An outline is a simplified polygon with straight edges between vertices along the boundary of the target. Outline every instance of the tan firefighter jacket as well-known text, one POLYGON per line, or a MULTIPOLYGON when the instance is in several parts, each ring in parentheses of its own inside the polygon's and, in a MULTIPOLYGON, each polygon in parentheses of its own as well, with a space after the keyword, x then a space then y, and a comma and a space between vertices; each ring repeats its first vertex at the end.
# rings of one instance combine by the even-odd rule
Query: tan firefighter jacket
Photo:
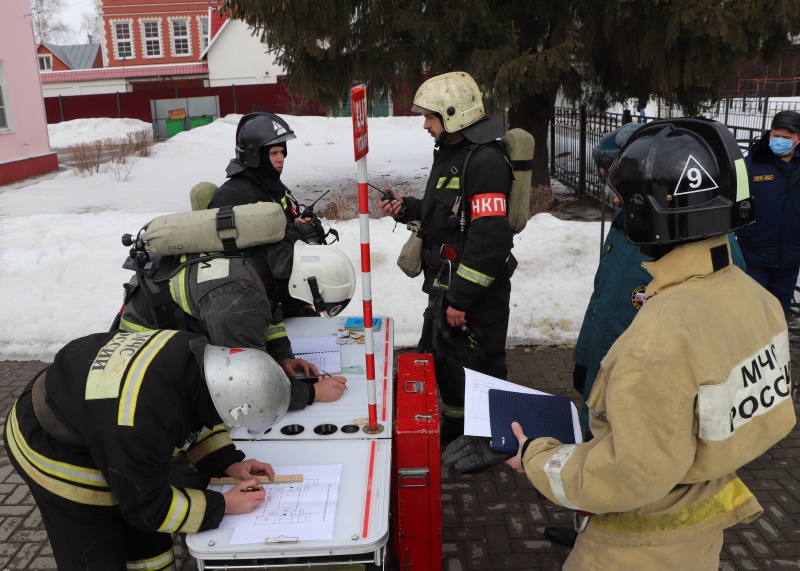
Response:
POLYGON ((592 525, 623 533, 670 531, 701 524, 724 527, 756 518, 762 511, 756 499, 733 473, 787 435, 796 423, 789 376, 790 358, 786 320, 778 300, 731 263, 726 236, 679 246, 660 259, 646 264, 654 279, 647 287, 644 307, 606 355, 588 402, 593 441, 576 445, 563 445, 551 438, 539 438, 528 445, 522 463, 535 488, 560 505, 601 515, 592 518, 592 525))

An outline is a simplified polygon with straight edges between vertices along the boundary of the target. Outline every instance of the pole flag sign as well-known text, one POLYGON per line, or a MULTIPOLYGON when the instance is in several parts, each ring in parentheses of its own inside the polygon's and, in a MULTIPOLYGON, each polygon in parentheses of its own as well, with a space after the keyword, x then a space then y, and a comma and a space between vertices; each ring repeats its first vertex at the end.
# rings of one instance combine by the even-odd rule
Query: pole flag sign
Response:
POLYGON ((351 103, 353 128, 355 161, 359 161, 363 157, 367 155, 368 151, 367 116, 366 87, 361 85, 351 89, 351 103))

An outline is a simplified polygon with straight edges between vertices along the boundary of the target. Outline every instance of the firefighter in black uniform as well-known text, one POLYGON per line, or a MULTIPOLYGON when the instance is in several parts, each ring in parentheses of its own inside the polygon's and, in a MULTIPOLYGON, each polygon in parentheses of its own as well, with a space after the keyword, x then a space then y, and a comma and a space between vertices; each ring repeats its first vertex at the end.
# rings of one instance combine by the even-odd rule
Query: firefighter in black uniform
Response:
POLYGON ((510 281, 516 262, 511 253, 514 239, 505 209, 512 182, 511 168, 501 146, 495 142, 502 134, 496 120, 485 115, 479 88, 473 79, 465 72, 453 72, 430 78, 417 90, 413 110, 424 115, 424 127, 435 140, 434 161, 423 198, 401 197, 393 191, 394 200, 381 201, 382 208, 400 222, 420 221, 423 242, 422 265, 424 272, 423 291, 429 294, 429 305, 425 312, 419 351, 433 353, 438 386, 444 406, 441 431, 442 445, 463 434, 464 366, 501 379, 507 378, 505 345, 509 317, 510 281))
MULTIPOLYGON (((195 255, 169 256, 160 258, 158 272, 153 276, 142 273, 126 286, 126 301, 119 324, 120 329, 130 332, 144 331, 157 328, 182 330, 205 334, 214 345, 263 349, 279 363, 287 375, 293 378, 299 372, 303 372, 306 378, 316 378, 320 373, 312 363, 294 357, 284 324, 280 306, 276 301, 278 284, 271 271, 263 247, 255 247, 240 256, 226 257, 221 255, 195 263, 186 263, 199 258, 195 255)), ((333 306, 336 301, 340 302, 339 311, 347 305, 355 289, 355 276, 351 263, 341 251, 331 246, 310 245, 300 242, 296 248, 303 251, 314 250, 314 268, 308 270, 302 263, 294 270, 296 274, 314 274, 323 289, 323 298, 333 306)), ((345 377, 337 376, 320 380, 315 383, 293 381, 290 410, 299 410, 315 402, 330 402, 338 400, 345 389, 345 377)), ((311 290, 301 284, 293 290, 297 303, 313 307, 311 290)))
POLYGON ((150 571, 175 569, 171 532, 192 533, 217 527, 225 513, 248 513, 266 497, 255 476, 275 477, 271 465, 245 457, 233 444, 223 424, 246 426, 253 434, 261 434, 285 415, 289 400, 289 382, 280 367, 265 352, 209 346, 204 338, 190 333, 160 330, 138 333, 114 332, 95 334, 72 341, 57 353, 52 364, 28 384, 10 411, 5 426, 5 447, 13 466, 29 486, 45 524, 59 571, 146 569, 150 571), (210 477, 225 475, 245 480, 224 494, 209 490, 171 486, 167 480, 171 457, 184 454, 198 470, 210 477))
POLYGON ((287 282, 291 272, 293 245, 298 239, 311 244, 325 243, 325 233, 320 221, 314 215, 303 217, 298 201, 280 179, 288 151, 286 142, 296 138, 289 125, 280 117, 271 113, 252 113, 243 116, 238 124, 236 134, 236 157, 230 161, 225 173, 230 178, 216 190, 207 207, 214 208, 271 201, 282 205, 287 221, 286 236, 282 242, 265 246, 271 271, 280 281, 280 300, 285 317, 317 315, 305 305, 288 295, 287 282))

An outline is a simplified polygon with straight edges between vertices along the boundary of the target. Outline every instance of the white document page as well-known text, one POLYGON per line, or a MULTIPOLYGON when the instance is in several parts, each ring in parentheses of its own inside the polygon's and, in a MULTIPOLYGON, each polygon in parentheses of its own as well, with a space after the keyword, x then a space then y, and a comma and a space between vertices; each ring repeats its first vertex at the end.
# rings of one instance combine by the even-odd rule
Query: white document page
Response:
MULTIPOLYGON (((464 415, 465 421, 464 434, 476 436, 491 437, 491 433, 489 413, 489 400, 488 393, 489 389, 499 389, 512 392, 535 394, 552 396, 547 393, 489 376, 464 367, 465 375, 465 398, 464 415)), ((571 402, 572 417, 576 443, 582 442, 582 436, 576 407, 571 402)))
MULTIPOLYGON (((303 474, 303 482, 263 484, 267 494, 264 502, 249 513, 236 515, 226 514, 218 527, 234 527, 230 545, 237 545, 270 542, 292 542, 312 540, 329 540, 333 538, 338 491, 341 478, 342 465, 273 466, 277 475, 303 474)), ((222 491, 226 491, 233 486, 224 486, 222 491)))
POLYGON ((315 365, 321 372, 325 371, 332 374, 342 372, 340 345, 336 343, 336 337, 330 336, 324 337, 294 338, 290 339, 292 350, 296 358, 301 358, 315 365))

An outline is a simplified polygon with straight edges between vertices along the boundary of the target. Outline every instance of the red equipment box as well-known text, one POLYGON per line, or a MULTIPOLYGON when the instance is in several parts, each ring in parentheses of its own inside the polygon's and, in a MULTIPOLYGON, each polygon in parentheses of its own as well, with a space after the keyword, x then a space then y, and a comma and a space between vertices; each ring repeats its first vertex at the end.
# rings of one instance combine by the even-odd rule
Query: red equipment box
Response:
POLYGON ((429 354, 402 354, 398 356, 394 435, 393 474, 396 478, 392 498, 392 521, 394 529, 394 551, 401 570, 412 569, 416 571, 440 571, 442 566, 441 477, 441 463, 439 433, 439 415, 433 357, 429 354))

